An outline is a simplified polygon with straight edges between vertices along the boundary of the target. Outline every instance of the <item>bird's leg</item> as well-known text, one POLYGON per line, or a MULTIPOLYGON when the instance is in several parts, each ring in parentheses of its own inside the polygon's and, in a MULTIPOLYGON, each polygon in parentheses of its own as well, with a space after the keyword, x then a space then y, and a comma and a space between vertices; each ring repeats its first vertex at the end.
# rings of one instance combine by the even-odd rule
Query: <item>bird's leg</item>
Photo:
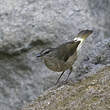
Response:
POLYGON ((56 83, 57 84, 64 73, 66 71, 63 71, 59 77, 56 83))
POLYGON ((71 66, 70 71, 71 72, 69 72, 67 77, 65 81, 66 83, 73 69, 71 66))

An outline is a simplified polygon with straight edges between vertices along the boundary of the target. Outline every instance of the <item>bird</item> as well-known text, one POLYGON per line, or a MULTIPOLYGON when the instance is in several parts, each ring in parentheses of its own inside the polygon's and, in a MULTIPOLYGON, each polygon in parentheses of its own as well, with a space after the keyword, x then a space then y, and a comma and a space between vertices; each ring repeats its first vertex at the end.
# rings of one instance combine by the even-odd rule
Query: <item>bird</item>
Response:
POLYGON ((53 71, 58 72, 62 72, 60 76, 58 78, 56 82, 56 84, 57 84, 64 73, 65 71, 69 69, 70 70, 67 77, 65 81, 67 81, 73 69, 72 65, 73 65, 76 60, 77 60, 78 52, 81 48, 83 43, 89 35, 93 33, 93 30, 83 30, 79 32, 73 40, 62 44, 57 47, 53 48, 47 48, 43 50, 35 56, 38 57, 42 57, 44 60, 44 62, 47 67, 48 68, 53 71))

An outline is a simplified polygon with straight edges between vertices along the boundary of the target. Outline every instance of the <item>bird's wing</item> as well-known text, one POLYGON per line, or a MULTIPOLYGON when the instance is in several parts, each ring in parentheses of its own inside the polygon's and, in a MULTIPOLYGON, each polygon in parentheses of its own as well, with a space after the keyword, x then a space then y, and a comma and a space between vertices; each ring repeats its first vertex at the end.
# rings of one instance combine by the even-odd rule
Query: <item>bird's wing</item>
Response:
POLYGON ((70 56, 71 56, 75 53, 78 46, 80 42, 79 40, 78 42, 72 41, 73 42, 68 42, 59 46, 56 50, 57 50, 56 55, 57 58, 66 62, 70 56))

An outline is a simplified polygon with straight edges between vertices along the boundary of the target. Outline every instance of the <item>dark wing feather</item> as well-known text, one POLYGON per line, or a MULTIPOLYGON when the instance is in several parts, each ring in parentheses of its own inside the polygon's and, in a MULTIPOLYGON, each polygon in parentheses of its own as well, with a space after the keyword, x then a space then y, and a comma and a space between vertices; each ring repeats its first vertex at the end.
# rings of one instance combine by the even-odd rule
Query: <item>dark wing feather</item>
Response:
POLYGON ((70 56, 71 56, 75 53, 78 46, 80 42, 79 40, 78 42, 72 41, 73 42, 68 42, 59 46, 56 50, 57 50, 56 55, 57 58, 66 62, 70 56))

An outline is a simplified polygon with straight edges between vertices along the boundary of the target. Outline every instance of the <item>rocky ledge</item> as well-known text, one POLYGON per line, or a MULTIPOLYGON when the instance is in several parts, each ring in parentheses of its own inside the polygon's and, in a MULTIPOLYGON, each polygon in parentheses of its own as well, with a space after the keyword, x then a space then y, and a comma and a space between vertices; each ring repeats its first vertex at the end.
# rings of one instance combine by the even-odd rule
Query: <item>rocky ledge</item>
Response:
POLYGON ((60 86, 60 87, 49 90, 43 95, 39 97, 34 101, 30 104, 26 105, 23 109, 24 110, 109 110, 110 108, 110 66, 104 68, 95 74, 94 74, 91 76, 85 77, 84 79, 73 84, 68 84, 60 86))

